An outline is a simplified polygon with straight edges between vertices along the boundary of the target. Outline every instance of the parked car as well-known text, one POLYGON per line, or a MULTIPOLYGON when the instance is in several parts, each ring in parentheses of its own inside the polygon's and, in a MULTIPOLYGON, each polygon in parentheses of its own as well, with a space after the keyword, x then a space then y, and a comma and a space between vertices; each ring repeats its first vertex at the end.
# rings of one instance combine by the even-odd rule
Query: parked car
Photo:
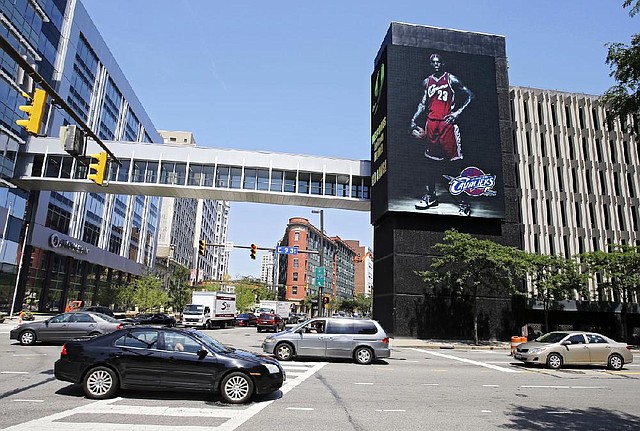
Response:
POLYGON ((268 394, 281 387, 286 374, 277 361, 271 358, 226 346, 202 332, 192 329, 182 329, 147 326, 130 326, 100 337, 69 341, 63 346, 60 357, 54 364, 54 374, 57 379, 82 385, 85 395, 90 398, 103 399, 111 397, 120 389, 162 390, 219 392, 226 402, 236 404, 249 401, 254 394, 268 394))
POLYGON ((176 325, 176 319, 173 317, 163 313, 143 313, 145 314, 140 314, 132 318, 128 318, 123 320, 125 322, 132 325, 138 325, 142 324, 151 325, 158 325, 172 327, 176 325))
POLYGON ((78 309, 80 311, 86 311, 95 312, 107 315, 111 317, 115 317, 113 312, 109 307, 96 305, 98 306, 89 306, 78 309))
POLYGON ((295 357, 344 358, 351 358, 360 364, 370 364, 373 360, 390 357, 389 338, 384 330, 377 321, 366 319, 342 318, 315 318, 302 323, 287 331, 267 337, 262 344, 263 351, 273 355, 280 361, 290 360, 295 357))
POLYGON ((43 341, 60 342, 83 336, 94 336, 112 332, 122 327, 123 323, 107 315, 92 312, 74 311, 75 312, 63 313, 42 321, 36 321, 20 324, 10 331, 10 340, 17 340, 23 345, 31 345, 38 341, 43 341))
POLYGON ((257 332, 261 332, 264 330, 271 330, 276 333, 285 329, 285 323, 284 319, 280 316, 276 314, 272 313, 261 313, 257 319, 257 332))
POLYGON ((604 365, 613 370, 621 370, 624 365, 633 361, 633 356, 628 345, 624 343, 617 342, 601 334, 590 332, 580 332, 570 331, 564 332, 558 331, 545 334, 532 341, 526 342, 517 346, 514 353, 514 358, 528 364, 541 364, 553 369, 558 369, 565 365, 604 365))
POLYGON ((235 319, 236 325, 239 326, 257 326, 257 316, 253 313, 242 313, 238 315, 237 315, 235 319))

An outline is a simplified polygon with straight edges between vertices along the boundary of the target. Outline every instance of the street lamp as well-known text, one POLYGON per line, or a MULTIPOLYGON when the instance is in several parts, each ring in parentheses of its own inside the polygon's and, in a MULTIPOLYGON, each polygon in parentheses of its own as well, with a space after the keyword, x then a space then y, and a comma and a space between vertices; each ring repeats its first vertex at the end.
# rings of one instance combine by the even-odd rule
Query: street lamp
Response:
MULTIPOLYGON (((321 209, 319 210, 312 210, 311 212, 315 214, 320 214, 320 260, 319 264, 324 272, 324 220, 323 215, 324 211, 321 209)), ((322 301, 324 282, 322 285, 318 285, 318 316, 322 317, 324 313, 324 306, 322 301)))

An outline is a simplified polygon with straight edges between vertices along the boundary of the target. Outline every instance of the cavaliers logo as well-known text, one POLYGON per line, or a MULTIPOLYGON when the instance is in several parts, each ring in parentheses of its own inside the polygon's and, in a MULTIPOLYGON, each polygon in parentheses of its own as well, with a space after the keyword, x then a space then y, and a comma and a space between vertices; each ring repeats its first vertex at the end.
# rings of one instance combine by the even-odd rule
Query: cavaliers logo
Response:
POLYGON ((456 196, 465 193, 470 196, 494 196, 497 194, 493 189, 496 183, 496 179, 495 175, 486 174, 480 169, 476 167, 466 167, 456 178, 448 175, 443 175, 449 182, 449 190, 452 195, 456 196))

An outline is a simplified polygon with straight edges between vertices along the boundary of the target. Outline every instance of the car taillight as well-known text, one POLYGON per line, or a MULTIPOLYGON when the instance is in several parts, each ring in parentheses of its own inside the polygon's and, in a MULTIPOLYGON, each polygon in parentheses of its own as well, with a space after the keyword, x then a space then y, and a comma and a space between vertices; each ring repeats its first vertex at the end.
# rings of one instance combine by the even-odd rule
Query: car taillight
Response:
POLYGON ((60 354, 62 358, 62 356, 66 356, 67 354, 66 345, 63 345, 63 346, 60 354))
POLYGON ((388 344, 389 343, 389 339, 390 338, 386 337, 382 339, 382 341, 384 344, 388 344))
POLYGON ((629 345, 627 345, 626 348, 627 350, 631 350, 631 346, 629 345))

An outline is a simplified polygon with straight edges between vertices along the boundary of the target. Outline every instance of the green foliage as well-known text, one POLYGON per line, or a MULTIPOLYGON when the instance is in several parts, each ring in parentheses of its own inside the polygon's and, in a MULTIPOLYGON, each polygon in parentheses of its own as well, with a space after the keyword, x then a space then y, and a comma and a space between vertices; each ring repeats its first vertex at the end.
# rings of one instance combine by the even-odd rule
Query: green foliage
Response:
MULTIPOLYGON (((611 70, 610 75, 617 83, 607 90, 602 98, 602 102, 611 112, 613 116, 625 120, 628 115, 636 116, 636 124, 640 113, 640 34, 633 34, 629 45, 620 42, 607 44, 608 50, 606 61, 611 70)), ((640 0, 625 0, 623 7, 631 7, 630 16, 635 16, 640 10, 640 0)), ((638 134, 637 123, 635 129, 629 123, 629 132, 638 134)))
POLYGON ((435 245, 433 249, 440 254, 433 261, 430 271, 417 272, 427 284, 437 290, 444 290, 453 295, 468 296, 471 300, 474 322, 474 341, 478 344, 478 333, 477 329, 478 321, 477 298, 481 296, 495 296, 511 294, 517 292, 514 279, 526 273, 526 262, 522 252, 512 247, 507 247, 488 240, 481 240, 470 235, 457 232, 456 230, 448 230, 445 234, 442 242, 435 245))
POLYGON ((372 310, 372 298, 368 297, 361 293, 362 294, 358 294, 354 297, 355 309, 359 311, 363 315, 371 314, 372 310))
POLYGON ((262 300, 277 300, 277 294, 265 286, 259 279, 252 277, 244 277, 239 280, 234 281, 236 296, 236 309, 240 312, 252 311, 255 305, 262 300))
POLYGON ((192 292, 193 288, 189 284, 189 279, 190 271, 186 268, 181 266, 176 268, 170 276, 167 288, 168 302, 175 312, 182 312, 185 305, 191 301, 192 292))
POLYGON ((152 276, 146 276, 137 279, 134 283, 135 289, 133 295, 133 299, 138 308, 143 312, 158 310, 168 302, 168 295, 162 286, 162 281, 156 277, 152 276))
POLYGON ((586 275, 582 274, 578 263, 574 260, 555 255, 552 256, 528 253, 524 255, 527 263, 527 271, 530 281, 534 288, 532 292, 532 298, 540 301, 543 305, 545 320, 545 329, 549 331, 548 316, 550 307, 554 306, 560 301, 574 298, 576 293, 581 297, 588 297, 589 293, 586 283, 587 279, 586 275))
POLYGON ((630 301, 631 291, 640 287, 640 247, 625 245, 614 245, 609 252, 597 251, 581 254, 582 261, 586 267, 587 273, 594 277, 599 272, 602 276, 602 281, 599 285, 599 288, 609 288, 616 292, 621 299, 621 302, 626 303, 630 301))

